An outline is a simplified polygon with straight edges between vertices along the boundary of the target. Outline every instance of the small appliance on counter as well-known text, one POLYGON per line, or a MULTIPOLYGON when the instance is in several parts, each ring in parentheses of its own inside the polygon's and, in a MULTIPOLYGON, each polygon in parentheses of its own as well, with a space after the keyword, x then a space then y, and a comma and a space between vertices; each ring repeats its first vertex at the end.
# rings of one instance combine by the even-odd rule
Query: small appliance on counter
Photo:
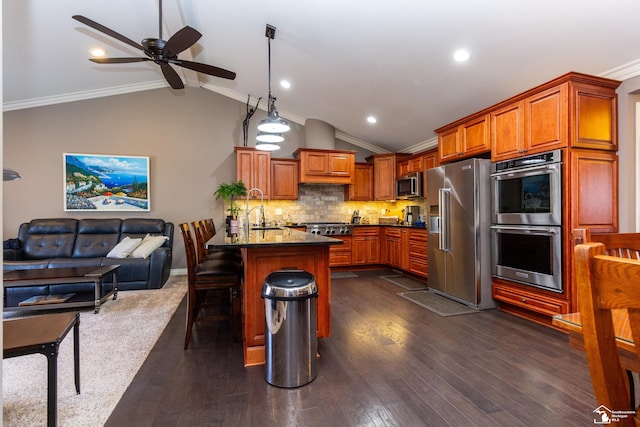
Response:
POLYGON ((405 206, 405 217, 404 219, 406 224, 411 225, 415 225, 419 222, 421 217, 420 212, 420 206, 416 205, 405 206))
POLYGON ((360 218, 359 210, 354 210, 351 220, 351 224, 360 224, 361 216, 360 218))

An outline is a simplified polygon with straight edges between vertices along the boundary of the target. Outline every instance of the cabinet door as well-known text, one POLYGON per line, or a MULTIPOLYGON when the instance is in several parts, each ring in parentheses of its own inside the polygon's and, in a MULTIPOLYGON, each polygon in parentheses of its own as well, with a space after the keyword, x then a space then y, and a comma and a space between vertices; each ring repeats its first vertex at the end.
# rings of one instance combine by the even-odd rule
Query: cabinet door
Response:
POLYGON ((598 87, 573 83, 572 89, 574 104, 574 137, 571 146, 578 147, 617 151, 617 97, 615 89, 598 87))
POLYGON ((374 176, 373 171, 373 164, 367 163, 356 163, 354 171, 354 184, 345 186, 345 200, 354 201, 370 201, 374 200, 373 187, 374 186, 373 181, 374 176))
POLYGON ((461 151, 460 148, 460 134, 458 128, 456 128, 446 131, 438 135, 438 148, 439 160, 441 163, 455 159, 459 157, 461 151))
POLYGON ((498 161, 519 156, 524 151, 524 104, 522 101, 506 106, 491 113, 491 161, 498 161))
POLYGON ((392 156, 378 156, 374 158, 374 190, 375 200, 394 200, 396 197, 396 173, 396 161, 395 156, 391 155, 392 156))
MULTIPOLYGON (((270 152, 256 150, 252 148, 243 148, 235 147, 236 154, 237 180, 242 180, 248 189, 258 187, 263 193, 265 199, 269 198, 271 188, 270 175, 270 152)), ((252 192, 250 198, 260 198, 259 192, 252 192)))
POLYGON ((408 174, 409 172, 409 160, 406 160, 398 162, 397 172, 397 176, 404 176, 408 174))
POLYGON ((408 163, 407 170, 408 173, 422 172, 424 170, 423 159, 424 161, 423 156, 420 156, 409 159, 407 162, 408 163))
POLYGON ((490 150, 490 116, 486 115, 461 125, 461 152, 465 157, 485 153, 490 150))
POLYGON ((570 166, 571 176, 570 190, 571 198, 567 206, 571 206, 571 229, 578 228, 588 228, 593 233, 613 233, 618 232, 618 155, 614 152, 576 149, 571 151, 571 162, 570 166))
POLYGON ((525 155, 533 154, 550 150, 567 147, 568 143, 568 102, 567 93, 568 83, 565 83, 529 97, 525 99, 525 155))
POLYGON ((298 196, 298 188, 299 162, 294 160, 273 159, 271 162, 271 199, 290 200, 297 200, 298 196))
POLYGON ((354 159, 354 154, 334 153, 328 153, 328 159, 329 173, 333 176, 342 176, 351 177, 353 173, 354 159))

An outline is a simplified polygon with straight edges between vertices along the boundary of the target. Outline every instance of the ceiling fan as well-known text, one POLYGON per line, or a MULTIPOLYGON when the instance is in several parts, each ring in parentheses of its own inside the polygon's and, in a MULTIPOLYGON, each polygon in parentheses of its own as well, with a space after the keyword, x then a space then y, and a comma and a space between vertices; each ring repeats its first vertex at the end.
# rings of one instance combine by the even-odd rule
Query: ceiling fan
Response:
POLYGON ((152 61, 159 65, 166 80, 173 89, 183 89, 184 85, 179 75, 171 65, 175 65, 213 76, 233 80, 237 77, 234 72, 217 67, 201 63, 178 59, 177 55, 192 46, 202 37, 201 33, 189 26, 185 26, 166 41, 162 39, 162 0, 159 0, 159 38, 147 38, 142 40, 140 44, 120 34, 109 28, 81 15, 73 15, 72 18, 92 28, 131 46, 143 51, 146 57, 104 58, 89 58, 93 62, 103 64, 110 64, 152 61))

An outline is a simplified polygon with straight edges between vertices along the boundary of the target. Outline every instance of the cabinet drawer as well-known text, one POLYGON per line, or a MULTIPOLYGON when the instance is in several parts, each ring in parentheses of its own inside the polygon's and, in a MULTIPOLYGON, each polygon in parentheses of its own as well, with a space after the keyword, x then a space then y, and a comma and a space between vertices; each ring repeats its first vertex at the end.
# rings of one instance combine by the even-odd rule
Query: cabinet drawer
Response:
POLYGON ((353 228, 353 235, 354 237, 365 236, 377 236, 379 235, 379 231, 378 227, 367 227, 357 226, 353 228))
POLYGON ((522 290, 493 283, 492 294, 494 299, 501 301, 533 311, 550 316, 567 313, 568 311, 568 302, 553 299, 522 290))
POLYGON ((385 231, 386 236, 389 237, 396 238, 400 238, 401 236, 401 230, 398 228, 387 227, 385 231))
POLYGON ((428 265, 426 259, 423 260, 412 257, 410 257, 409 262, 409 271, 420 276, 427 277, 428 273, 428 265))
POLYGON ((332 254, 338 252, 351 252, 352 248, 352 239, 350 236, 346 237, 332 236, 330 237, 335 238, 343 241, 343 244, 339 245, 341 244, 333 245, 329 246, 329 250, 330 254, 332 254))
POLYGON ((329 267, 338 266, 350 266, 352 263, 352 258, 350 250, 349 252, 337 252, 329 254, 329 267))

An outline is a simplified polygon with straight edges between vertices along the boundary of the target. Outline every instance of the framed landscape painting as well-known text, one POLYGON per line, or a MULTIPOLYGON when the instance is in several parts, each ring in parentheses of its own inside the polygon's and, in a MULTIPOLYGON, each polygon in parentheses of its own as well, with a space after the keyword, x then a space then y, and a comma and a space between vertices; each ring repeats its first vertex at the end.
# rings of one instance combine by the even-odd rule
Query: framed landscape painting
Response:
POLYGON ((64 211, 150 211, 149 194, 149 157, 64 153, 64 184, 65 192, 64 211))

